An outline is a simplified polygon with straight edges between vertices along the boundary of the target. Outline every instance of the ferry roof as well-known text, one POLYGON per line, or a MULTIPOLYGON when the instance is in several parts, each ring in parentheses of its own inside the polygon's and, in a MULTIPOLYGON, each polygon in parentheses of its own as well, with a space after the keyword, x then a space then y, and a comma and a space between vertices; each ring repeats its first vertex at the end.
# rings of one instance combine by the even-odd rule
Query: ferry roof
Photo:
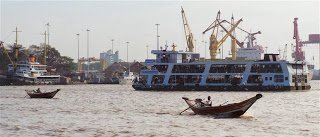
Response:
POLYGON ((184 54, 200 54, 198 53, 190 52, 181 50, 177 51, 169 50, 152 50, 151 53, 154 54, 164 54, 162 53, 171 54, 179 54, 177 53, 184 54))

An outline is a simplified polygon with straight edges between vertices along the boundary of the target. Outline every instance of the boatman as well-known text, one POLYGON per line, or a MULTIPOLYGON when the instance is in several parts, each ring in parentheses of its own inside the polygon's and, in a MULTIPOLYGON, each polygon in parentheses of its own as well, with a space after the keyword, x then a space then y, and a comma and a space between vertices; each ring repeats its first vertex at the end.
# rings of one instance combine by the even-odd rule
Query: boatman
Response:
POLYGON ((39 87, 36 91, 36 93, 41 93, 40 89, 39 87))
POLYGON ((204 103, 206 107, 207 106, 212 106, 212 103, 211 98, 212 97, 208 96, 208 100, 204 103))

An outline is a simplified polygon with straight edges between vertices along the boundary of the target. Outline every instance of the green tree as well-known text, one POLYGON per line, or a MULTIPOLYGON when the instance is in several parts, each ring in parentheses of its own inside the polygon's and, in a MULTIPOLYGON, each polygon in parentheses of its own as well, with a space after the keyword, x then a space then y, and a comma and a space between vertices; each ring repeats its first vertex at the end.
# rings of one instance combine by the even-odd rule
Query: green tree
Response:
POLYGON ((4 46, 4 43, 0 48, 0 70, 5 71, 8 69, 8 67, 7 69, 8 64, 12 64, 12 62, 14 63, 18 61, 24 61, 26 60, 29 53, 27 49, 21 45, 10 45, 4 46), (11 62, 10 60, 11 58, 11 62))
POLYGON ((59 64, 56 65, 57 71, 64 75, 69 75, 70 73, 71 72, 76 70, 77 68, 77 64, 73 62, 73 59, 69 57, 65 56, 61 56, 59 59, 59 64))
MULTIPOLYGON (((63 75, 65 75, 71 72, 76 70, 76 64, 74 63, 72 58, 65 56, 61 56, 60 52, 53 47, 49 46, 47 46, 46 49, 46 65, 50 66, 57 69, 57 72, 63 75)), ((34 55, 38 58, 38 62, 39 62, 42 64, 44 64, 44 46, 40 46, 40 47, 32 45, 33 46, 28 48, 30 49, 34 49, 37 54, 34 55)))

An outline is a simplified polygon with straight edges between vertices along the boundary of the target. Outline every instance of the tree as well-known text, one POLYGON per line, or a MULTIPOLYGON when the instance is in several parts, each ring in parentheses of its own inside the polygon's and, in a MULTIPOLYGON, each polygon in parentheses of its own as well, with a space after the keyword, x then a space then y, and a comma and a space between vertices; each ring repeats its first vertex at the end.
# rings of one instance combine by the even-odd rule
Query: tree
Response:
MULTIPOLYGON (((57 69, 57 72, 63 75, 64 75, 76 70, 76 63, 74 63, 72 58, 65 56, 61 56, 60 52, 53 47, 49 46, 47 46, 46 49, 46 65, 50 66, 57 69)), ((38 62, 41 62, 39 63, 44 64, 44 46, 36 47, 38 46, 32 45, 33 46, 28 48, 31 49, 39 49, 36 55, 34 55, 38 58, 38 62)))
POLYGON ((14 63, 18 61, 22 61, 26 60, 29 53, 27 49, 21 45, 19 45, 13 44, 15 45, 9 45, 5 47, 3 46, 5 45, 1 45, 0 49, 0 70, 5 71, 8 69, 7 67, 9 63, 10 64, 14 63))
POLYGON ((77 64, 73 62, 73 59, 69 57, 65 56, 61 56, 59 59, 59 64, 56 65, 57 71, 64 75, 69 75, 70 73, 71 72, 77 69, 77 64))

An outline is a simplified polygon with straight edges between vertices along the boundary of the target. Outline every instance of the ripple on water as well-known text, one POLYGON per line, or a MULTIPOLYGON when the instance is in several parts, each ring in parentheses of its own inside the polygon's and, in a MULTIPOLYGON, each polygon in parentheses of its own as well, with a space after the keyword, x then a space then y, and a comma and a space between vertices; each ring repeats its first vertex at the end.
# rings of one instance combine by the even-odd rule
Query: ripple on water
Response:
POLYGON ((180 98, 184 96, 191 98, 203 98, 209 95, 213 98, 213 104, 221 104, 227 101, 231 103, 240 101, 246 99, 255 95, 255 92, 243 92, 239 93, 235 92, 142 92, 132 91, 131 86, 109 85, 68 85, 66 86, 57 85, 53 86, 38 86, 42 89, 48 90, 59 88, 63 90, 58 93, 54 99, 35 99, 23 98, 25 94, 24 90, 36 88, 31 86, 5 87, 6 91, 0 86, 0 101, 1 119, 0 126, 4 136, 79 136, 83 135, 94 136, 213 136, 211 135, 224 136, 236 135, 243 136, 284 136, 320 136, 318 129, 320 116, 319 104, 320 90, 313 90, 306 92, 263 92, 263 98, 259 99, 244 115, 239 118, 231 119, 215 119, 215 117, 194 115, 192 111, 188 110, 181 115, 178 114, 187 107, 186 103, 180 98))

